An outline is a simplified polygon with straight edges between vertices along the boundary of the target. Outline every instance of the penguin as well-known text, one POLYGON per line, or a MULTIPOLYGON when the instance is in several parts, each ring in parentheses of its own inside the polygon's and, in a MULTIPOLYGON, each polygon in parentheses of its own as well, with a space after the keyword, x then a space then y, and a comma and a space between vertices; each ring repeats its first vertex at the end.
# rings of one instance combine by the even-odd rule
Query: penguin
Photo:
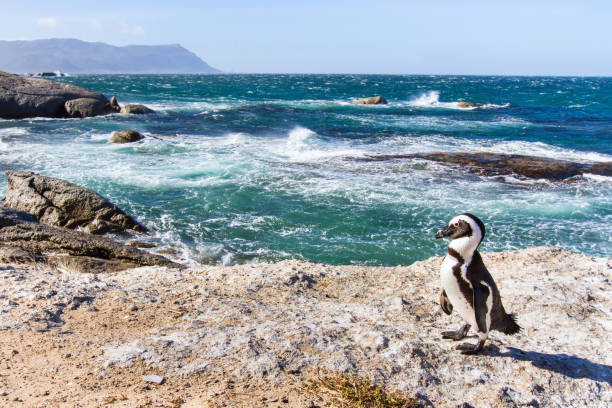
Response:
POLYGON ((443 261, 440 270, 442 290, 440 297, 440 304, 443 311, 449 316, 455 308, 466 323, 456 331, 448 331, 442 332, 442 337, 456 341, 463 339, 473 325, 476 329, 478 334, 478 340, 477 344, 465 343, 460 344, 456 348, 464 354, 475 354, 481 351, 487 339, 490 330, 496 330, 509 335, 518 333, 522 328, 517 324, 515 315, 506 313, 502 303, 499 291, 491 275, 485 266, 477 249, 485 235, 485 226, 479 218, 469 213, 465 213, 455 217, 442 229, 435 234, 436 239, 447 237, 451 238, 448 248, 448 252, 443 261))

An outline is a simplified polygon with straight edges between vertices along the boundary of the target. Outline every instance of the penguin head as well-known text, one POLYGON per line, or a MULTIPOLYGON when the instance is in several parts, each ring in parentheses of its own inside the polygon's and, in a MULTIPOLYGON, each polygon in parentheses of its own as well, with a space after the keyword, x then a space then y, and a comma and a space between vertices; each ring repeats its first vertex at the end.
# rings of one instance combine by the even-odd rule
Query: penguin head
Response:
POLYGON ((484 237, 485 233, 485 228, 483 222, 477 217, 468 213, 464 213, 453 218, 446 226, 436 233, 435 237, 438 239, 445 237, 449 237, 453 240, 461 239, 463 238, 478 246, 484 237))

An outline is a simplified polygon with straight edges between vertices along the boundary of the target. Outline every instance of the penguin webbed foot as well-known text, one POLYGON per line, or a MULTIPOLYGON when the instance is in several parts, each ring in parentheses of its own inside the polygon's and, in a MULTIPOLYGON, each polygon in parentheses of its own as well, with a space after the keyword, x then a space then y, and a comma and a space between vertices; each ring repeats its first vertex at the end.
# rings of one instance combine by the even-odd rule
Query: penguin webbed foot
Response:
POLYGON ((455 341, 461 340, 461 339, 465 338, 470 328, 470 324, 464 324, 462 327, 455 331, 445 331, 440 334, 442 334, 442 338, 447 339, 451 339, 455 341))
POLYGON ((461 353, 467 355, 477 354, 483 350, 484 346, 486 340, 480 340, 475 344, 469 343, 465 343, 459 344, 456 348, 457 350, 461 350, 461 353))

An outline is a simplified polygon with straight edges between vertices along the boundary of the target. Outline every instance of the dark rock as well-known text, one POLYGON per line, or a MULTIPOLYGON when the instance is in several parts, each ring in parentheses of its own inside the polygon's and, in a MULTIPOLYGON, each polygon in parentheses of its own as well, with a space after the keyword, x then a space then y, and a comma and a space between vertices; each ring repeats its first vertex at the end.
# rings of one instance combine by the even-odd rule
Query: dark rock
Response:
POLYGON ((144 233, 146 229, 131 217, 97 193, 63 180, 39 175, 31 172, 6 171, 7 189, 4 205, 10 208, 30 213, 43 223, 58 227, 62 227, 71 229, 82 228, 86 231, 93 234, 101 234, 109 232, 122 232, 128 229, 144 233))
POLYGON ((120 109, 120 113, 125 114, 143 114, 154 113, 154 111, 145 106, 141 104, 126 104, 128 105, 124 105, 124 107, 120 109))
POLYGON ((53 266, 81 272, 110 272, 134 267, 159 265, 168 266, 178 266, 162 256, 150 254, 129 246, 114 242, 106 238, 92 235, 78 231, 72 231, 43 224, 26 213, 5 207, 0 207, 0 245, 19 249, 35 258, 37 262, 44 262, 53 266))
POLYGON ((375 96, 373 97, 369 97, 361 99, 354 101, 355 104, 387 104, 388 102, 386 99, 381 96, 375 96))
POLYGON ((0 71, 0 118, 11 119, 17 119, 31 117, 66 117, 70 116, 66 110, 66 102, 76 99, 84 98, 97 100, 106 106, 109 102, 104 95, 73 85, 36 78, 27 78, 0 71))
POLYGON ((462 169, 470 172, 489 176, 500 175, 518 175, 524 177, 536 179, 545 179, 553 181, 561 181, 573 178, 588 173, 607 176, 612 176, 612 162, 588 163, 582 163, 538 157, 518 155, 508 155, 482 152, 472 153, 455 153, 433 152, 431 153, 420 153, 401 155, 388 155, 368 156, 356 160, 369 161, 381 161, 399 159, 410 159, 419 158, 458 166, 462 169))
POLYGON ((129 143, 134 142, 140 140, 144 138, 144 136, 138 132, 133 130, 125 129, 127 130, 122 130, 114 132, 108 142, 109 143, 129 143))
POLYGON ((35 263, 35 257, 31 252, 25 251, 18 247, 12 246, 0 246, 0 262, 5 263, 17 263, 21 264, 28 263, 35 263))
POLYGON ((73 117, 81 117, 79 118, 101 115, 110 113, 112 110, 109 103, 99 99, 87 98, 78 98, 70 100, 65 103, 65 109, 68 116, 73 117))
POLYGON ((120 112, 121 108, 117 101, 116 97, 114 96, 112 96, 109 101, 110 108, 114 111, 116 112, 120 112))

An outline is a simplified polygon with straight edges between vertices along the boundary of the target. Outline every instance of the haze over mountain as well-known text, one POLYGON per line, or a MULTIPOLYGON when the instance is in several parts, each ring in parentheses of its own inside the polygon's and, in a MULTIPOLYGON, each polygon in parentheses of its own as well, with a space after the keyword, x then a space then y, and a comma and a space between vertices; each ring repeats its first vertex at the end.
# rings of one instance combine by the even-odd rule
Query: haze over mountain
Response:
POLYGON ((196 55, 178 44, 166 45, 132 45, 119 47, 100 42, 87 42, 75 39, 43 39, 30 41, 0 41, 0 70, 16 73, 52 71, 57 70, 73 74, 82 73, 214 73, 220 71, 210 66, 196 55))

